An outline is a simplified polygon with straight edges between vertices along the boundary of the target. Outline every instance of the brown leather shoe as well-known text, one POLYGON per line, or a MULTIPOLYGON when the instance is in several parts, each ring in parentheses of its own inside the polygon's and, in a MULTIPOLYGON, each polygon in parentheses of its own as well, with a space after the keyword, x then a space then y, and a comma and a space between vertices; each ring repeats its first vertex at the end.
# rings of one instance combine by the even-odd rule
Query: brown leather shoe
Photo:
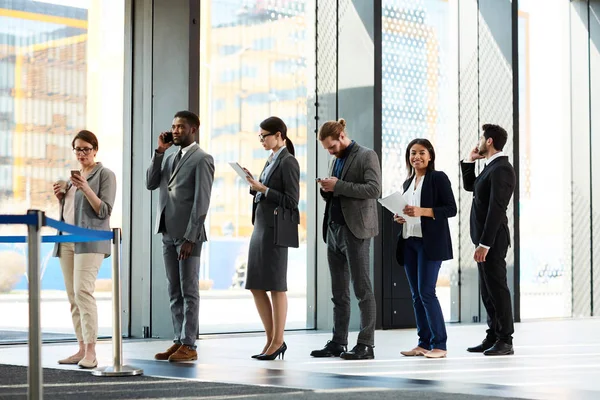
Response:
POLYGON ((182 345, 178 344, 174 343, 173 345, 168 348, 165 352, 157 353, 154 358, 157 360, 161 360, 165 361, 169 359, 169 357, 177 351, 181 346, 182 345))
POLYGON ((197 351, 193 349, 186 345, 181 345, 177 351, 171 355, 168 359, 169 362, 175 362, 192 361, 197 360, 197 351))

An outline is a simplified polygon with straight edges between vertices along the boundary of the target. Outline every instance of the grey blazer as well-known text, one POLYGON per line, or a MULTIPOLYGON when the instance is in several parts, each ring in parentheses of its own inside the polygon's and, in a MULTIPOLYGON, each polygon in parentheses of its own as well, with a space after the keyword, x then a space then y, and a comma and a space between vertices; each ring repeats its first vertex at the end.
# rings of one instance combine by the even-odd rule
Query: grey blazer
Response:
MULTIPOLYGON (((355 143, 344 165, 341 175, 334 188, 333 197, 339 197, 344 218, 349 229, 353 235, 360 239, 367 239, 378 235, 379 231, 377 201, 381 193, 381 171, 378 156, 373 150, 355 143)), ((323 224, 323 238, 326 242, 330 200, 332 196, 331 192, 320 192, 327 202, 323 224)), ((330 164, 329 176, 333 176, 333 169, 334 163, 330 164)))
MULTIPOLYGON (((110 217, 115 200, 117 187, 115 174, 110 169, 106 168, 98 162, 87 178, 87 183, 93 191, 102 201, 99 212, 96 213, 84 195, 82 191, 78 190, 75 193, 74 206, 75 216, 74 221, 76 226, 90 229, 110 231, 110 217)), ((92 253, 104 254, 105 258, 110 256, 111 252, 111 241, 96 241, 90 242, 75 243, 75 254, 92 253)), ((60 203, 60 220, 64 222, 64 197, 60 203)), ((60 257, 60 248, 59 243, 56 243, 53 252, 53 257, 60 257)), ((69 180, 68 188, 72 187, 69 180)))
POLYGON ((194 243, 207 241, 207 237, 204 224, 209 208, 212 187, 214 176, 214 164, 213 157, 194 144, 182 157, 174 171, 172 167, 176 153, 171 154, 165 158, 163 153, 155 152, 146 175, 146 185, 149 190, 160 188, 155 229, 155 233, 166 233, 176 239, 185 239, 194 243), (161 224, 163 213, 164 217, 161 224))
MULTIPOLYGON (((274 227, 274 211, 276 207, 280 205, 286 208, 294 210, 298 209, 299 195, 299 186, 300 168, 297 159, 284 147, 277 158, 265 179, 262 183, 269 188, 267 194, 262 196, 259 203, 253 202, 252 219, 252 224, 254 225, 258 207, 262 208, 259 214, 263 216, 265 225, 269 227, 274 227)), ((251 191, 255 197, 257 192, 251 191)))

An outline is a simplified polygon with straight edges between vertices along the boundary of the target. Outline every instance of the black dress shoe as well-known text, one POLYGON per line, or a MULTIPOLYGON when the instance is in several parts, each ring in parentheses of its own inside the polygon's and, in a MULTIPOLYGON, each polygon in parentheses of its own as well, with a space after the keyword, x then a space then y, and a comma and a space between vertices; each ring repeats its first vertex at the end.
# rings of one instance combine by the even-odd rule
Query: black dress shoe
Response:
POLYGON ((365 360, 374 359, 374 354, 373 347, 363 344, 358 343, 352 350, 347 352, 343 352, 340 356, 342 359, 349 360, 365 360))
POLYGON ((493 347, 495 343, 495 342, 484 340, 482 343, 476 346, 467 348, 468 353, 469 352, 482 353, 487 350, 493 347))
POLYGON ((313 357, 319 357, 317 358, 326 357, 339 357, 341 353, 345 352, 348 348, 344 345, 342 345, 332 341, 328 341, 324 348, 319 350, 313 350, 310 355, 313 357))
POLYGON ((497 341, 492 347, 482 353, 485 355, 488 356, 513 355, 514 353, 513 345, 501 341, 497 341))

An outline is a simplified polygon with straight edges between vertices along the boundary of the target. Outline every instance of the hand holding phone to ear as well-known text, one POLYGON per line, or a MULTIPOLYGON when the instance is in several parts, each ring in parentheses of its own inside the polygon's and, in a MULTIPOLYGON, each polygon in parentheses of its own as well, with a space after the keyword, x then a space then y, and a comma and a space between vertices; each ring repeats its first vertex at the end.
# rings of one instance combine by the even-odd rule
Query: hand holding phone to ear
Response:
POLYGON ((158 139, 158 145, 157 150, 161 153, 165 152, 165 151, 173 145, 173 135, 171 131, 169 131, 171 130, 160 133, 158 139))
POLYGON ((467 161, 473 161, 484 158, 484 156, 479 154, 479 149, 476 145, 471 151, 468 156, 467 161))

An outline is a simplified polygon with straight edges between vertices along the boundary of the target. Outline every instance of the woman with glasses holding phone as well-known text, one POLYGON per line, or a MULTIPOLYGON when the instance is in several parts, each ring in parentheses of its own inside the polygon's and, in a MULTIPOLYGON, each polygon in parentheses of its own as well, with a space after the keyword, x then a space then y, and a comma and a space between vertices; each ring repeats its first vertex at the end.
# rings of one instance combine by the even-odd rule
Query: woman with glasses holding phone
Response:
POLYGON ((254 179, 249 171, 245 170, 248 175, 247 180, 250 185, 250 192, 253 196, 253 204, 252 221, 254 228, 250 241, 246 277, 246 289, 251 291, 267 337, 266 343, 261 352, 251 357, 260 360, 275 360, 279 355, 282 359, 288 346, 284 343, 284 332, 287 315, 287 272, 288 248, 275 245, 274 212, 278 205, 291 210, 297 210, 299 199, 299 183, 300 171, 299 164, 295 157, 294 147, 287 135, 287 127, 279 117, 271 117, 261 122, 259 139, 264 149, 270 152, 268 160, 258 179, 254 179), (267 292, 271 293, 270 299, 267 292))
MULTIPOLYGON (((106 231, 110 230, 110 217, 115 199, 117 187, 115 173, 94 160, 99 149, 97 137, 91 131, 81 130, 72 141, 73 151, 80 166, 80 170, 72 170, 69 181, 58 181, 53 186, 54 193, 60 203, 60 220, 83 228, 106 231)), ((95 368, 97 364, 95 348, 97 338, 98 322, 96 301, 93 295, 98 272, 103 259, 110 256, 110 240, 78 243, 56 243, 53 256, 59 257, 71 311, 73 324, 79 345, 79 352, 64 359, 58 360, 59 364, 77 364, 83 368, 95 368)))

